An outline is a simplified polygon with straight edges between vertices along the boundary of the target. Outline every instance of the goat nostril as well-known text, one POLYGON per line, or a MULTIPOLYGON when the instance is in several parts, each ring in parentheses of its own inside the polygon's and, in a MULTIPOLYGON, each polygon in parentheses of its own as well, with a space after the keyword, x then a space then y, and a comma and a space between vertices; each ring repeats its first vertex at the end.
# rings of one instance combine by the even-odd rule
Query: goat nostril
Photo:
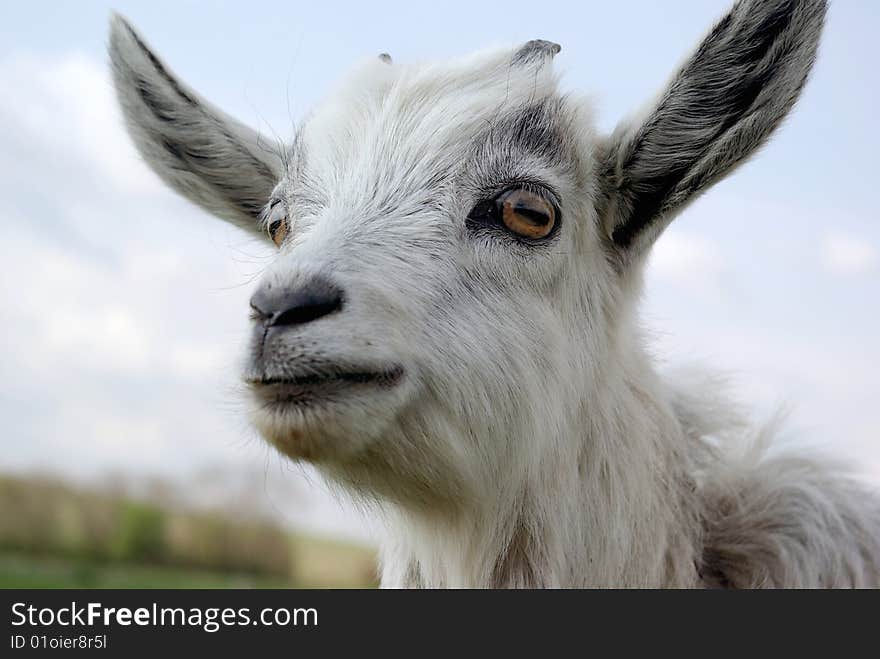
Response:
POLYGON ((294 296, 294 305, 278 313, 274 314, 270 321, 270 325, 278 326, 304 324, 340 310, 342 306, 342 296, 335 292, 330 296, 319 296, 308 292, 303 295, 294 296))
POLYGON ((250 300, 251 317, 267 326, 288 326, 308 323, 340 310, 343 305, 343 294, 339 288, 323 278, 316 278, 293 290, 281 287, 271 290, 267 287, 258 291, 250 300))

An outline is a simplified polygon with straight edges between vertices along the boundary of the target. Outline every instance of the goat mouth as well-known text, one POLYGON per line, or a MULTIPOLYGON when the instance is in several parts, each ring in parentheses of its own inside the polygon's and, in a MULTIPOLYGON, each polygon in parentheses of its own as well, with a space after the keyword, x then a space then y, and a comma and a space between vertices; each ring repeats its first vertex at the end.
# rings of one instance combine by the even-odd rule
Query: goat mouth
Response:
POLYGON ((267 407, 282 407, 286 405, 306 406, 324 401, 329 401, 350 390, 370 387, 374 388, 389 389, 395 386, 403 377, 403 368, 396 366, 379 370, 353 369, 329 369, 292 376, 264 376, 245 380, 251 389, 267 407))

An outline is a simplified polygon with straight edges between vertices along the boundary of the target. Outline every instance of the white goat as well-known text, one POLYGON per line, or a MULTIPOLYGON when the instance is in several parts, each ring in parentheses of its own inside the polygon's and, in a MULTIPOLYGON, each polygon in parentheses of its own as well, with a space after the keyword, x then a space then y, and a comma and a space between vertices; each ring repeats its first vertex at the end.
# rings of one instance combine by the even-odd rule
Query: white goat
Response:
POLYGON ((813 63, 825 13, 824 0, 742 0, 715 26, 641 118, 625 122, 610 137, 595 134, 587 103, 559 92, 551 61, 559 46, 543 40, 442 64, 400 66, 384 55, 365 63, 299 129, 289 149, 274 155, 256 134, 205 102, 175 77, 124 19, 113 17, 110 44, 116 87, 132 137, 148 163, 172 188, 213 213, 249 230, 266 232, 280 248, 251 301, 254 335, 246 369, 255 424, 267 439, 290 458, 310 461, 353 496, 374 506, 388 521, 390 538, 383 548, 383 585, 428 587, 719 586, 880 586, 880 502, 840 470, 754 442, 736 458, 715 440, 735 433, 724 403, 710 395, 700 397, 660 381, 644 349, 635 315, 644 261, 654 240, 687 203, 739 165, 765 141, 795 103, 813 63))

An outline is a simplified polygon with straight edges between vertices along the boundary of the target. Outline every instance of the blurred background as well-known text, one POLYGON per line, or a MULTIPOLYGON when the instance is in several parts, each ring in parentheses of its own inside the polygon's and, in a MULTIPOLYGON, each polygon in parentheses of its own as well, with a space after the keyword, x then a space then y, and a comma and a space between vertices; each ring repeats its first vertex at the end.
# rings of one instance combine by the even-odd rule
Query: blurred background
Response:
MULTIPOLYGON (((565 89, 594 94, 598 123, 604 131, 649 99, 727 5, 727 0, 618 1, 441 3, 221 2, 7 2, 0 11, 0 292, 0 586, 199 586, 374 586, 374 549, 379 531, 333 495, 315 473, 277 457, 248 428, 238 396, 237 359, 247 334, 247 299, 271 252, 258 241, 178 199, 140 162, 123 130, 110 83, 105 52, 107 17, 112 8, 129 17, 178 74, 211 101, 270 136, 290 137, 291 127, 356 59, 387 51, 398 61, 462 54, 481 47, 546 37, 564 46, 556 61, 565 89)), ((795 112, 762 154, 687 210, 660 240, 651 261, 643 316, 661 364, 700 363, 730 376, 736 394, 761 420, 782 404, 791 409, 784 440, 810 445, 857 463, 865 477, 880 485, 880 225, 876 200, 876 173, 880 4, 872 0, 838 0, 832 7, 815 74, 795 112)))

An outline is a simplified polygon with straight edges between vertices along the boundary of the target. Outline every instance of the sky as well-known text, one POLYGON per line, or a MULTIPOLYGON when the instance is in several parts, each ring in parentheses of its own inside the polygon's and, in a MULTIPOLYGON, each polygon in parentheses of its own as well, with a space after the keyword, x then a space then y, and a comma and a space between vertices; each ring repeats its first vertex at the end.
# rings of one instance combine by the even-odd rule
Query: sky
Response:
MULTIPOLYGON (((228 2, 6 2, 0 12, 0 357, 1 471, 50 471, 87 482, 118 473, 200 484, 195 495, 211 503, 246 483, 261 482, 263 503, 287 523, 329 533, 362 538, 376 531, 330 494, 311 470, 281 461, 248 428, 239 396, 238 359, 247 334, 247 302, 256 278, 272 256, 267 246, 175 196, 142 164, 123 130, 109 79, 105 49, 108 13, 114 8, 128 17, 179 75, 213 103, 267 134, 289 137, 293 126, 357 59, 388 51, 398 61, 454 56, 493 44, 515 44, 538 37, 560 42, 564 89, 593 94, 599 126, 605 132, 651 97, 729 3, 725 0, 622 1, 612 2, 512 2, 374 3, 228 2)), ((651 350, 661 364, 698 363, 730 377, 736 394, 761 420, 782 404, 791 410, 784 436, 853 462, 880 484, 880 219, 876 201, 876 171, 880 5, 872 0, 839 0, 833 3, 814 75, 793 115, 757 157, 687 209, 657 243, 649 268, 642 318, 652 337, 651 350)))

